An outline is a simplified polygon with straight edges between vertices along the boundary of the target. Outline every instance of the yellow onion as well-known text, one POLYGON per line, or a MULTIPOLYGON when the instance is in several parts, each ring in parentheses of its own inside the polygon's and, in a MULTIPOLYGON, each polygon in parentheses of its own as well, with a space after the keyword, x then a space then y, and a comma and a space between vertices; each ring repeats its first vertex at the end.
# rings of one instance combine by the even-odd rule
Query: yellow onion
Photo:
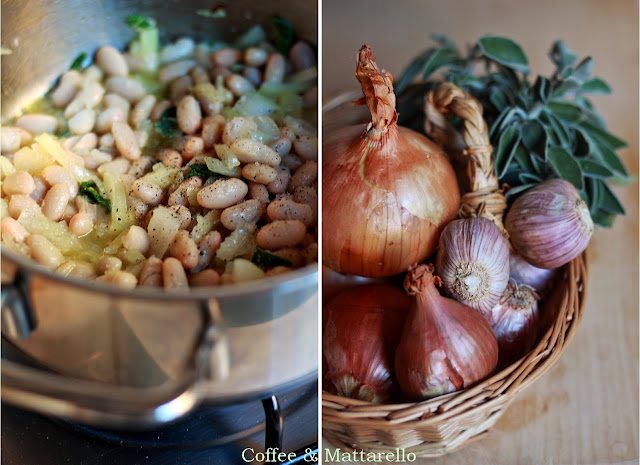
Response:
POLYGON ((366 103, 372 115, 372 121, 365 127, 359 125, 346 127, 324 136, 322 173, 323 205, 323 263, 337 272, 370 277, 390 276, 407 270, 411 264, 422 261, 435 250, 439 234, 447 223, 456 218, 460 199, 455 173, 444 152, 423 135, 398 125, 391 74, 380 70, 373 61, 369 45, 364 45, 359 52, 356 76, 361 83, 364 96, 358 103, 366 103))
POLYGON ((505 220, 505 227, 508 232, 514 249, 529 263, 539 268, 550 269, 557 268, 571 261, 585 250, 593 233, 594 227, 588 208, 573 185, 562 179, 551 179, 538 184, 517 198, 509 210, 505 220))

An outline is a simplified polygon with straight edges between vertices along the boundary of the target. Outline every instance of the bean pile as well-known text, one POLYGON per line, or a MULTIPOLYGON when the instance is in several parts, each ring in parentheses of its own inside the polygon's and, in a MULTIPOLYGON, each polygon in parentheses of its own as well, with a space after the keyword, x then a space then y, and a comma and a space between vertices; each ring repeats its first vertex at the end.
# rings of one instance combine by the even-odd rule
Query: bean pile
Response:
POLYGON ((0 133, 2 179, 1 222, 2 246, 58 271, 124 287, 157 286, 172 289, 233 283, 272 275, 317 262, 317 60, 313 48, 303 40, 293 44, 286 57, 265 41, 239 48, 223 43, 197 43, 189 38, 181 38, 142 58, 131 45, 124 53, 108 45, 97 50, 89 67, 67 71, 37 107, 3 126, 0 133))

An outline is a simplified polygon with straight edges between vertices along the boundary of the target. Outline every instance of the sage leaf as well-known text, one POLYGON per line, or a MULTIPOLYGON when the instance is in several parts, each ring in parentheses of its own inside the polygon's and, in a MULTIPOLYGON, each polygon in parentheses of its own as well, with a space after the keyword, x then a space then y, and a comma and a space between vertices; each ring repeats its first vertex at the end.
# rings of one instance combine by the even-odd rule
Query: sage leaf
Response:
POLYGON ((591 215, 593 222, 599 226, 604 227, 610 227, 613 225, 616 215, 605 211, 601 209, 596 212, 592 213, 591 215))
POLYGON ((602 191, 601 193, 602 195, 600 202, 601 209, 613 214, 620 215, 625 215, 625 210, 621 202, 606 183, 602 181, 597 181, 601 183, 602 191))
POLYGON ((623 176, 628 176, 628 173, 624 165, 620 159, 615 152, 605 145, 598 145, 598 150, 595 152, 606 165, 608 167, 616 173, 623 176))
POLYGON ((492 87, 489 93, 489 98, 491 102, 499 111, 503 111, 509 104, 509 100, 503 91, 498 87, 492 87))
POLYGON ((516 149, 520 143, 521 138, 519 126, 514 125, 507 128, 501 135, 495 157, 496 174, 499 178, 503 176, 515 154, 516 149))
POLYGON ((542 102, 546 102, 549 98, 551 94, 551 87, 550 83, 548 79, 542 76, 538 76, 534 85, 534 91, 542 102))
POLYGON ((582 109, 577 105, 573 103, 564 101, 550 101, 546 104, 546 108, 555 116, 559 119, 568 123, 575 124, 579 122, 583 118, 582 113, 582 109))
POLYGON ((77 70, 79 71, 85 68, 83 65, 87 57, 88 56, 86 52, 81 52, 74 60, 70 66, 69 70, 77 70))
POLYGON ((571 66, 576 62, 577 56, 566 47, 565 42, 560 40, 555 42, 552 46, 549 56, 554 63, 559 67, 557 68, 563 68, 571 66))
POLYGON ((585 189, 588 195, 587 205, 588 205, 590 213, 595 213, 599 209, 600 189, 600 183, 596 179, 590 178, 586 178, 585 182, 586 186, 585 189))
POLYGON ((571 76, 574 79, 580 82, 587 80, 593 71, 593 67, 594 63, 593 59, 591 57, 587 57, 581 61, 572 73, 571 76))
POLYGON ((579 190, 583 189, 584 186, 582 170, 579 163, 576 160, 565 148, 558 146, 548 147, 547 154, 547 159, 553 170, 559 177, 570 182, 579 190))
POLYGON ((513 199, 514 198, 518 195, 533 187, 538 183, 536 182, 537 183, 532 183, 524 184, 514 187, 511 188, 506 192, 505 197, 509 200, 513 199))
POLYGON ((447 48, 439 48, 432 54, 428 58, 425 63, 422 72, 425 80, 441 67, 453 64, 460 58, 459 54, 456 48, 447 48))
POLYGON ((478 44, 484 55, 488 58, 493 60, 502 65, 527 74, 529 73, 528 60, 522 48, 514 41, 505 37, 497 36, 485 36, 478 39, 478 44))
POLYGON ((522 141, 525 147, 529 150, 543 152, 546 145, 546 133, 544 128, 540 122, 536 120, 529 120, 524 123, 521 131, 522 141))
POLYGON ((606 131, 605 129, 589 121, 583 121, 578 125, 587 131, 595 138, 605 144, 609 147, 614 150, 628 146, 627 143, 606 131))
POLYGON ((606 179, 613 176, 613 172, 605 166, 599 163, 586 159, 579 159, 578 161, 585 176, 602 179, 606 179))
POLYGON ((452 48, 457 49, 457 46, 455 42, 451 39, 441 34, 432 34, 430 37, 439 44, 444 47, 452 48))
POLYGON ((434 53, 434 49, 428 49, 413 59, 405 69, 396 83, 394 83, 394 89, 397 94, 401 93, 413 80, 420 72, 424 68, 425 64, 431 55, 434 53))
POLYGON ((610 94, 612 91, 610 87, 606 82, 599 78, 593 78, 582 83, 580 87, 580 92, 594 94, 610 94))

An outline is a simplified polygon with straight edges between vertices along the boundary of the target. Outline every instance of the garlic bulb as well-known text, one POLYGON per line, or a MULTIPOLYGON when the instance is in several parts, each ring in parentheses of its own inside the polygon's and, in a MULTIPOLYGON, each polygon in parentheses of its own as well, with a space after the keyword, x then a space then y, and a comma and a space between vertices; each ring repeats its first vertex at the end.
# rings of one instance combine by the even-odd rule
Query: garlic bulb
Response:
POLYGON ((512 253, 510 257, 510 279, 514 279, 517 284, 524 284, 532 287, 541 296, 545 294, 552 281, 555 274, 555 269, 544 269, 533 266, 518 254, 512 253))
POLYGON ((562 266, 575 258, 585 250, 593 233, 594 227, 588 208, 573 185, 567 181, 560 179, 551 179, 537 185, 517 198, 509 210, 505 220, 505 227, 508 232, 514 249, 529 263, 539 268, 552 269, 562 266))
POLYGON ((509 248, 507 242, 496 225, 488 218, 479 217, 456 220, 446 226, 440 238, 436 261, 437 270, 447 293, 457 300, 485 315, 497 304, 508 283, 509 275, 509 248))

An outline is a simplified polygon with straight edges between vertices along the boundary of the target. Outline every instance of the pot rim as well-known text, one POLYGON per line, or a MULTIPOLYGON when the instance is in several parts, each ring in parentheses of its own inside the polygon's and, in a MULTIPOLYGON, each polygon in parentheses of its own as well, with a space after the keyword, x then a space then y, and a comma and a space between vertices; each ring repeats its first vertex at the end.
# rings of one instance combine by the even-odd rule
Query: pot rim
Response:
MULTIPOLYGON (((252 281, 208 287, 201 287, 168 291, 154 287, 144 288, 127 289, 74 276, 65 276, 38 263, 29 258, 20 256, 4 248, 0 248, 1 265, 6 266, 5 260, 17 266, 15 274, 25 274, 30 277, 37 276, 63 284, 94 292, 107 294, 114 297, 155 301, 189 301, 198 300, 203 301, 219 298, 231 298, 253 296, 269 292, 276 288, 283 292, 294 292, 300 289, 310 287, 314 282, 319 289, 319 263, 313 263, 297 269, 275 276, 252 281)), ((11 280, 3 285, 11 285, 11 280)))

